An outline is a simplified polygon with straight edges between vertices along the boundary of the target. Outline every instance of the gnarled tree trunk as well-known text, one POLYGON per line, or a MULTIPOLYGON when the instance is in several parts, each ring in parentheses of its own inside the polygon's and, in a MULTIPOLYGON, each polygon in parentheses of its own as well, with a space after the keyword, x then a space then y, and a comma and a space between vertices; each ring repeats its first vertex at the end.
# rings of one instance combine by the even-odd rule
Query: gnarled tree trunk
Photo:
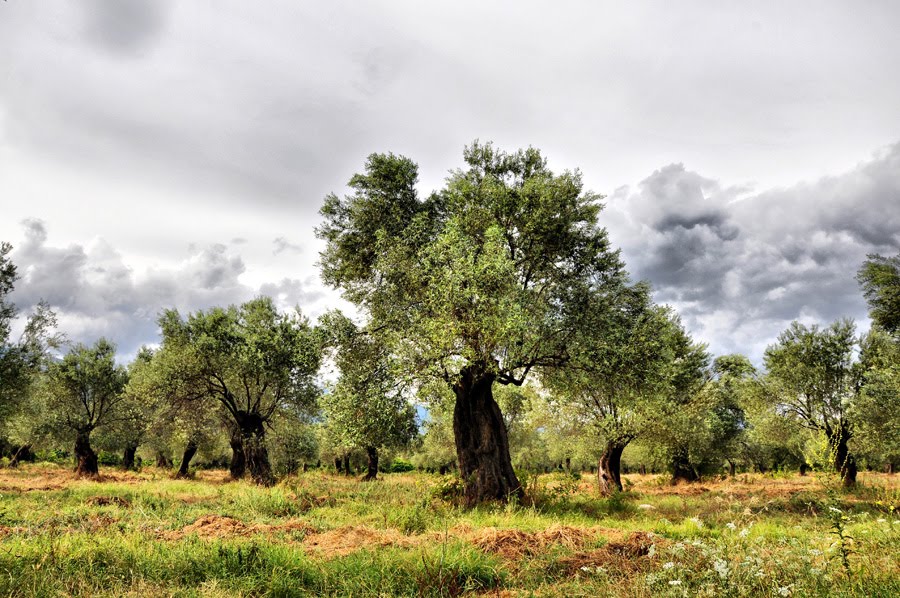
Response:
POLYGON ((364 481, 372 481, 377 479, 378 465, 378 452, 376 447, 366 447, 367 459, 367 472, 362 479, 364 481))
POLYGON ((835 470, 840 474, 843 486, 847 489, 856 486, 857 468, 855 457, 850 453, 848 443, 852 434, 846 426, 842 425, 836 430, 832 431, 829 435, 829 441, 834 461, 835 470))
POLYGON ((90 445, 90 430, 77 432, 74 449, 76 464, 75 472, 79 477, 83 476, 94 477, 98 475, 98 461, 97 456, 90 445))
POLYGON ((232 455, 229 467, 230 475, 232 479, 242 479, 246 474, 246 461, 241 433, 239 428, 235 427, 232 431, 229 441, 232 451, 232 455))
POLYGON ((263 486, 272 486, 276 482, 272 471, 265 442, 265 429, 263 420, 258 413, 239 411, 237 415, 237 420, 243 445, 247 468, 254 482, 263 486))
POLYGON ((678 448, 673 455, 671 463, 673 472, 671 482, 673 485, 681 482, 694 482, 699 481, 700 477, 696 470, 691 463, 687 449, 683 448, 678 448))
POLYGON ((336 470, 338 474, 342 473, 343 470, 342 465, 342 461, 341 457, 338 456, 334 458, 334 463, 336 470))
POLYGON ((350 461, 350 457, 349 453, 344 454, 342 459, 343 467, 343 471, 345 475, 352 475, 352 473, 350 461))
POLYGON ((616 440, 608 442, 603 452, 598 461, 598 473, 597 475, 599 492, 604 495, 609 495, 615 492, 620 492, 624 489, 621 480, 621 456, 628 442, 627 440, 616 440))
POLYGON ((126 446, 123 452, 123 457, 122 466, 124 470, 135 470, 135 457, 137 448, 137 445, 130 445, 126 446))
POLYGON ((197 451, 198 447, 195 441, 191 439, 186 444, 178 471, 175 478, 181 478, 181 479, 189 477, 189 469, 190 463, 197 451))
POLYGON ((475 363, 463 368, 453 390, 456 397, 454 412, 454 434, 461 477, 464 483, 466 503, 471 505, 490 500, 506 501, 511 496, 523 497, 523 490, 511 465, 507 431, 500 409, 492 395, 492 385, 496 376, 486 368, 475 363))

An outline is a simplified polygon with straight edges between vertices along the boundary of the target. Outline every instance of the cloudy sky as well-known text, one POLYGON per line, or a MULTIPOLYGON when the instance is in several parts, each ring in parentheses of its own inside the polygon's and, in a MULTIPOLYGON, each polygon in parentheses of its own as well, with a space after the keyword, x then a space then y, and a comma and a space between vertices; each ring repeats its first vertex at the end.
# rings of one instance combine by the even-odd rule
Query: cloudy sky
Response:
POLYGON ((406 154, 420 164, 423 193, 441 185, 448 170, 460 166, 463 146, 477 138, 508 148, 541 147, 555 169, 581 168, 588 187, 608 196, 605 223, 635 277, 651 280, 659 300, 677 307, 691 331, 716 353, 742 351, 757 359, 791 319, 824 323, 846 315, 868 325, 854 274, 867 253, 897 254, 900 247, 900 8, 896 2, 628 2, 352 2, 116 0, 9 0, 0 4, 0 237, 11 242, 22 277, 13 298, 24 310, 43 296, 58 309, 62 330, 75 340, 114 339, 125 357, 156 337, 155 316, 163 306, 191 310, 245 300, 261 291, 314 316, 340 301, 320 283, 315 265, 320 247, 312 232, 323 196, 343 186, 373 150, 406 154))

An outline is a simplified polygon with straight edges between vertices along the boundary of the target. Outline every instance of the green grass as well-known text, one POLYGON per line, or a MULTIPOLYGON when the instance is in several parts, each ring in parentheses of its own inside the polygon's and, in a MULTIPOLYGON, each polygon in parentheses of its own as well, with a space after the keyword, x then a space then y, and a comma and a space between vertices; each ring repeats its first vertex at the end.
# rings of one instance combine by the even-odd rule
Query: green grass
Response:
POLYGON ((449 596, 469 594, 540 596, 900 596, 900 479, 864 474, 861 488, 849 494, 833 488, 829 479, 755 476, 673 488, 658 483, 652 476, 630 476, 630 491, 611 498, 596 497, 586 476, 580 485, 558 486, 559 476, 533 481, 533 500, 521 505, 485 505, 468 511, 435 497, 439 477, 412 473, 388 474, 373 484, 315 471, 289 478, 273 488, 260 488, 244 482, 224 482, 224 472, 213 472, 195 480, 173 480, 152 467, 137 475, 110 471, 106 482, 78 481, 61 467, 39 464, 0 472, 0 596, 126 595, 145 596, 449 596), (211 516, 223 526, 185 534, 184 528, 211 516), (638 552, 631 551, 638 533, 654 533, 638 552))

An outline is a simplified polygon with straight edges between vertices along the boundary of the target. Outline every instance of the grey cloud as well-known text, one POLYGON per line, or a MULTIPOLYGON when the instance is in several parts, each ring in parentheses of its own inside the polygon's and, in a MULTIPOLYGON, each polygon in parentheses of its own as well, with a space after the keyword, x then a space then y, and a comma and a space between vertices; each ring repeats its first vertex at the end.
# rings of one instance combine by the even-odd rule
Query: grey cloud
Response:
POLYGON ((277 255, 283 252, 288 251, 295 253, 299 253, 303 251, 303 249, 301 245, 289 242, 285 237, 278 237, 273 240, 273 254, 277 255))
POLYGON ((755 350, 754 358, 760 358, 761 338, 772 341, 789 321, 802 318, 828 322, 843 316, 864 320, 867 312, 854 275, 868 252, 895 254, 900 248, 900 143, 844 174, 786 188, 767 191, 736 201, 728 190, 723 190, 715 183, 676 164, 659 170, 643 182, 636 193, 621 189, 609 202, 612 240, 621 244, 628 265, 636 277, 652 281, 658 300, 675 305, 689 325, 718 352, 755 350), (747 349, 748 338, 757 348, 747 349))
POLYGON ((79 4, 84 16, 86 34, 90 40, 115 53, 131 53, 141 50, 158 39, 166 19, 168 8, 168 0, 82 0, 79 4))

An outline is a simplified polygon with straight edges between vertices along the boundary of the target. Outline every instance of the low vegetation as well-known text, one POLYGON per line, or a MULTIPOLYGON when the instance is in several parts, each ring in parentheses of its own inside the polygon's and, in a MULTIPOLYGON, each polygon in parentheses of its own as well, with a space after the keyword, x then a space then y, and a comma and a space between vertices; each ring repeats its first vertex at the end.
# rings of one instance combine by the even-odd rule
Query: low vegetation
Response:
POLYGON ((534 477, 523 502, 460 508, 446 477, 421 473, 382 474, 380 481, 366 482, 317 470, 286 477, 273 488, 230 480, 225 470, 203 471, 190 480, 172 480, 170 472, 148 467, 138 472, 109 471, 98 481, 77 478, 69 468, 38 462, 0 471, 0 592, 9 596, 94 595, 175 595, 444 596, 467 595, 520 596, 896 596, 900 592, 900 477, 862 472, 856 490, 844 491, 835 475, 746 475, 673 486, 660 475, 623 475, 624 492, 600 498, 593 479, 560 472, 534 477))

